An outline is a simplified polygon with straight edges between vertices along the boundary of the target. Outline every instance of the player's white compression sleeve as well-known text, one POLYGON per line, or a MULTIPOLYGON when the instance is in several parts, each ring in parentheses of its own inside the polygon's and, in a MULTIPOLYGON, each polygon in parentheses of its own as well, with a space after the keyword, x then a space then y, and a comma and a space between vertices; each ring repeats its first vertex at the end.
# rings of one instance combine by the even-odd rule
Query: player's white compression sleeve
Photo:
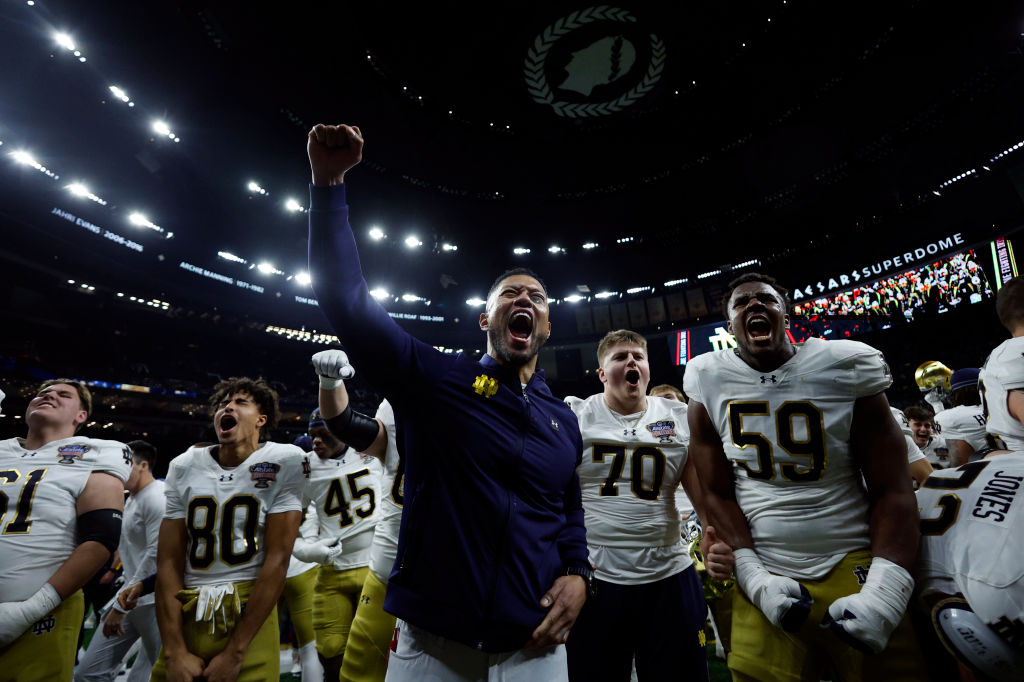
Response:
POLYGON ((771 574, 764 566, 753 549, 746 548, 734 550, 736 579, 740 587, 750 600, 757 606, 773 625, 792 632, 797 631, 808 616, 812 599, 806 588, 801 584, 793 579, 771 574))
POLYGON ((0 647, 5 647, 19 637, 29 626, 60 605, 61 600, 55 588, 47 582, 31 597, 23 601, 0 603, 0 647))
POLYGON ((884 649, 892 632, 902 619, 914 587, 914 580, 908 572, 897 564, 880 557, 874 557, 866 581, 859 593, 840 598, 831 604, 821 626, 827 627, 850 645, 863 651, 878 653, 884 649))

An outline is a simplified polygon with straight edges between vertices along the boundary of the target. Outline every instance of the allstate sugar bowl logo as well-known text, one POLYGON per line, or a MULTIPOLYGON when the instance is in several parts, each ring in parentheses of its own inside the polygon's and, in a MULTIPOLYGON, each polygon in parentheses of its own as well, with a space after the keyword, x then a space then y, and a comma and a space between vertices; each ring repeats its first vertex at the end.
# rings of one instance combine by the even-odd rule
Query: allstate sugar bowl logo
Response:
POLYGON ((600 5, 573 12, 549 25, 537 36, 528 50, 524 65, 524 75, 528 91, 536 102, 550 106, 557 115, 569 118, 593 117, 614 114, 632 105, 652 91, 661 78, 665 62, 665 45, 657 35, 644 33, 634 16, 626 10, 605 5, 600 5))

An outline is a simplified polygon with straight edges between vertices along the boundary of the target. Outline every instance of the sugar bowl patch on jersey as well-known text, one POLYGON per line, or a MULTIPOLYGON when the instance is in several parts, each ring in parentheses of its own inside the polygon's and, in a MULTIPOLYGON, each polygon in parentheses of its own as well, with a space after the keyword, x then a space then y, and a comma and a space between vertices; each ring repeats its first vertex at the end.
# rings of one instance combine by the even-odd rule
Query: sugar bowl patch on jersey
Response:
POLYGON ((131 450, 119 441, 72 437, 48 444, 34 453, 37 457, 51 451, 58 465, 75 465, 96 472, 108 473, 124 481, 129 477, 132 464, 131 450))

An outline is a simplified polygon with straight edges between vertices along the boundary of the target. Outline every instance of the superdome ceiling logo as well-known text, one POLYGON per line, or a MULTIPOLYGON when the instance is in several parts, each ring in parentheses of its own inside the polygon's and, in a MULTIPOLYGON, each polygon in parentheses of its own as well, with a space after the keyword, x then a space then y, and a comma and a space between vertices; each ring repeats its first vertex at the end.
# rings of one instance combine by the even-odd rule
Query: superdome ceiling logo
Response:
POLYGON ((593 117, 614 114, 634 104, 652 91, 661 78, 665 62, 665 45, 657 35, 644 33, 634 16, 625 9, 602 5, 577 11, 557 20, 538 35, 529 49, 524 63, 524 75, 528 91, 536 102, 550 106, 557 115, 570 118, 593 117))

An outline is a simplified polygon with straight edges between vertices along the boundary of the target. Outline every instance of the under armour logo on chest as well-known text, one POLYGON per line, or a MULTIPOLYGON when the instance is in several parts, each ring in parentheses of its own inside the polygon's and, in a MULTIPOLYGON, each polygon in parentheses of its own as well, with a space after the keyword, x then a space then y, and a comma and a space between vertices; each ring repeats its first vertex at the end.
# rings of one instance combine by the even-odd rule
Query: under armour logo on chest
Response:
POLYGON ((777 383, 777 376, 773 374, 769 376, 761 375, 760 378, 760 384, 764 384, 768 383, 775 384, 777 383))
POLYGON ((624 428, 623 433, 624 436, 636 436, 636 428, 632 429, 624 428))
POLYGON ((224 482, 233 481, 233 473, 231 474, 223 474, 219 476, 219 481, 224 482))

